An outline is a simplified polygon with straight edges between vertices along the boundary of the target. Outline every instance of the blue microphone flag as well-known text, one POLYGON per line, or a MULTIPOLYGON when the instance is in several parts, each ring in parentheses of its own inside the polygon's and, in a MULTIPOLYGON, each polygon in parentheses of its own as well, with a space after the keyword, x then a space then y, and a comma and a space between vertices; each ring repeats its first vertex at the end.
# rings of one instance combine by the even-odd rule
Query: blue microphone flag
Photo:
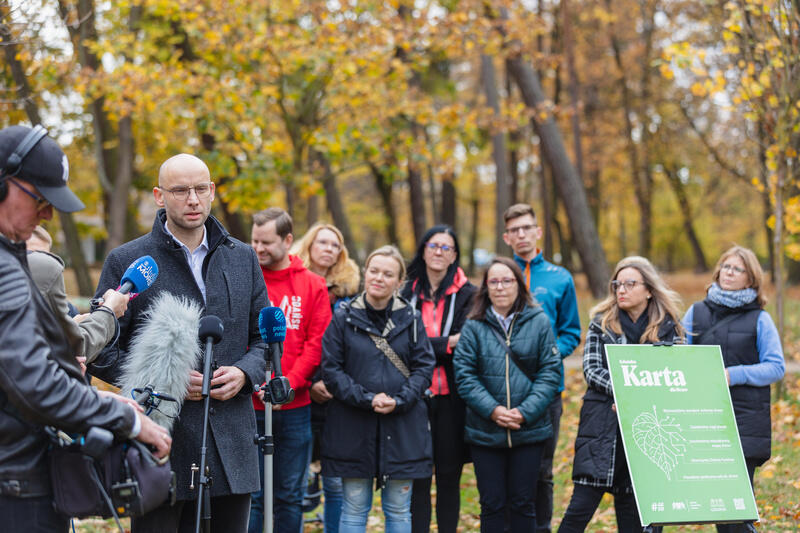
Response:
POLYGON ((151 256, 147 255, 139 258, 130 265, 123 275, 120 282, 120 286, 125 288, 126 282, 130 291, 137 293, 144 291, 154 283, 158 275, 158 267, 155 261, 151 256))
POLYGON ((258 323, 259 331, 262 338, 267 344, 282 342, 286 339, 286 321, 284 313, 277 307, 265 307, 260 311, 258 323))

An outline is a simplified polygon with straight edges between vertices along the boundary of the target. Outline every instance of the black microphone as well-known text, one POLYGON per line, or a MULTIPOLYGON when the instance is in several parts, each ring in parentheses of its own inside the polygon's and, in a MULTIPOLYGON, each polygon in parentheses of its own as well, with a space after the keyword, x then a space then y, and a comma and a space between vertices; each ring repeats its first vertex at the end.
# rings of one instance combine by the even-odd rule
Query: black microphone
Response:
POLYGON ((209 394, 212 363, 212 345, 220 342, 223 336, 224 328, 221 319, 213 315, 208 315, 200 319, 198 335, 199 338, 205 345, 204 365, 202 393, 204 397, 209 394))

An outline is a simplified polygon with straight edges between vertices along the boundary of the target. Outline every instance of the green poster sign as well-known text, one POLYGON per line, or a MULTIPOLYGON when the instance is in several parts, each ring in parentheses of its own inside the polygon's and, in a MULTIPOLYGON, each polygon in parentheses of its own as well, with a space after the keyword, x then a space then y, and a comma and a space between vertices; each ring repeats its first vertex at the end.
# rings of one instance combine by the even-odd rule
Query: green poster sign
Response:
POLYGON ((719 346, 606 345, 606 355, 611 376, 618 419, 642 524, 670 524, 758 520, 758 511, 748 477, 719 346))

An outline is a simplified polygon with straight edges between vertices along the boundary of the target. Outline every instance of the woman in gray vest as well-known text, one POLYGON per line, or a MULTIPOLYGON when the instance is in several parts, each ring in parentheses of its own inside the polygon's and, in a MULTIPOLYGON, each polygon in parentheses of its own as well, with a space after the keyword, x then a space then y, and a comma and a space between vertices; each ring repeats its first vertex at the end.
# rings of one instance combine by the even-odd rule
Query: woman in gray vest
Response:
MULTIPOLYGON (((771 456, 770 385, 783 377, 785 368, 784 358, 779 334, 769 314, 763 310, 766 300, 762 286, 763 272, 754 253, 745 247, 734 246, 722 254, 716 265, 705 299, 692 305, 682 320, 689 344, 720 345, 731 396, 749 476, 752 485, 755 469, 771 456)), ((722 532, 756 531, 751 524, 717 524, 717 530, 722 532)))

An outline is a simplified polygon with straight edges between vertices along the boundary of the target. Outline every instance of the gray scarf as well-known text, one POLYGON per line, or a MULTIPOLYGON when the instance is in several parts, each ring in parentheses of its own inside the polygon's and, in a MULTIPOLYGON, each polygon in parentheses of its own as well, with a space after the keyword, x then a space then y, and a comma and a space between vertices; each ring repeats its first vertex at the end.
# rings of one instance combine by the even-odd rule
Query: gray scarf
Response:
POLYGON ((710 301, 719 305, 731 308, 739 308, 754 301, 757 296, 757 291, 752 288, 747 288, 735 291, 723 290, 715 281, 708 291, 707 295, 710 301))

